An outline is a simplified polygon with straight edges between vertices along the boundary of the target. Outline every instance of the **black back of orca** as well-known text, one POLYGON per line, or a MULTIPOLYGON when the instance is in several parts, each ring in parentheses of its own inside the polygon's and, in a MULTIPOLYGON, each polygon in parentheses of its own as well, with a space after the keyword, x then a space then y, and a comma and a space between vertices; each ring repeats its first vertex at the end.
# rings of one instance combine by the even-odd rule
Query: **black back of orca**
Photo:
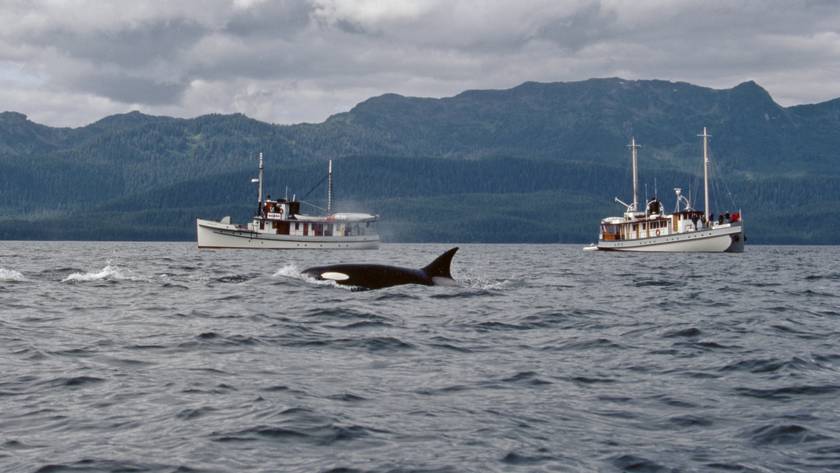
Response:
POLYGON ((341 285, 352 286, 363 289, 377 289, 399 285, 410 284, 416 284, 429 286, 454 282, 451 275, 451 260, 459 247, 455 247, 444 253, 424 268, 416 269, 374 264, 342 264, 314 267, 306 269, 302 273, 317 280, 331 280, 341 285))

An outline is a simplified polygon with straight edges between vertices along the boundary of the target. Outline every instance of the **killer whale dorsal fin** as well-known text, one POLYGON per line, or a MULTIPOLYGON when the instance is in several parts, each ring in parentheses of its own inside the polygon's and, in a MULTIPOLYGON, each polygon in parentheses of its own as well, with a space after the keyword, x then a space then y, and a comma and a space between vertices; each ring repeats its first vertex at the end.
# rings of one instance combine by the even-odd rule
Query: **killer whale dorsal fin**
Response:
POLYGON ((452 279, 450 267, 452 259, 459 248, 455 247, 445 252, 428 265, 421 269, 430 278, 438 277, 452 279))

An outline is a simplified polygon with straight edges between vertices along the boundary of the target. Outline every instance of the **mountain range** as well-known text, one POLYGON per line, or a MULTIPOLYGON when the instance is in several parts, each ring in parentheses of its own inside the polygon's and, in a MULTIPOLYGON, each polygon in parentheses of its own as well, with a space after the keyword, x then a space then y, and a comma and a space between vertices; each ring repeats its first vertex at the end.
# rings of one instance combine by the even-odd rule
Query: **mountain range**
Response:
POLYGON ((40 125, 15 112, 0 113, 0 239, 69 239, 192 240, 195 217, 247 219, 256 206, 256 188, 248 182, 256 173, 258 152, 265 154, 267 188, 276 195, 293 194, 314 206, 323 206, 327 191, 316 186, 326 171, 326 160, 335 160, 335 187, 338 210, 379 213, 384 241, 535 242, 587 242, 595 239, 599 219, 623 212, 612 198, 631 199, 628 141, 632 135, 641 143, 639 172, 645 196, 658 195, 670 210, 674 201, 673 187, 681 187, 701 207, 702 146, 697 134, 709 127, 714 168, 713 211, 743 210, 749 243, 840 244, 840 99, 809 105, 782 107, 754 81, 719 91, 682 82, 609 78, 562 83, 527 82, 507 90, 472 90, 447 98, 417 98, 388 94, 371 98, 318 124, 272 125, 240 115, 209 115, 188 119, 144 115, 138 112, 110 116, 81 128, 57 128, 40 125))

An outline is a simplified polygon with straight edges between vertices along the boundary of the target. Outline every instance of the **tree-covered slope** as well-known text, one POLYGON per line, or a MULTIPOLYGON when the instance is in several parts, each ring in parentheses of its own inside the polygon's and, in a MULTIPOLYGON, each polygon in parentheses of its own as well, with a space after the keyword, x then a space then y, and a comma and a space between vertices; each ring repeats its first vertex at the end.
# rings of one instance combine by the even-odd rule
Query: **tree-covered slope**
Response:
MULTIPOLYGON (((267 180, 276 196, 288 187, 299 197, 322 178, 326 159, 336 159, 336 190, 350 208, 382 213, 384 234, 395 240, 536 241, 590 241, 600 216, 621 211, 611 197, 629 198, 629 160, 625 145, 631 135, 644 145, 640 153, 640 176, 650 195, 657 191, 669 203, 673 186, 689 187, 698 199, 701 146, 697 135, 705 125, 712 132, 712 154, 722 185, 713 196, 718 208, 742 207, 748 217, 748 233, 754 242, 839 242, 834 225, 840 211, 829 203, 840 201, 840 100, 786 108, 779 105, 758 85, 750 81, 722 91, 682 83, 594 79, 568 83, 525 83, 512 89, 472 91, 441 99, 403 97, 391 94, 372 98, 319 124, 271 125, 240 115, 210 115, 189 119, 147 116, 137 112, 112 116, 81 128, 53 128, 33 123, 17 112, 0 113, 0 238, 48 238, 191 239, 195 216, 247 218, 257 196, 248 180, 256 173, 256 153, 266 154, 267 180), (812 216, 808 225, 795 224, 802 214, 812 216)), ((308 200, 324 195, 318 190, 308 200)))

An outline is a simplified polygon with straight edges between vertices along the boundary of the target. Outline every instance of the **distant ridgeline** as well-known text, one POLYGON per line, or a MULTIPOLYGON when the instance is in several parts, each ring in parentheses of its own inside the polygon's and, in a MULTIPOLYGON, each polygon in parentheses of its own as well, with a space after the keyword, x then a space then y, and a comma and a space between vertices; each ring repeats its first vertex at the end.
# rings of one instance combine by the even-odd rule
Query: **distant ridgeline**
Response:
POLYGON ((385 242, 593 242, 601 216, 622 211, 612 197, 629 198, 631 179, 627 143, 633 134, 641 145, 639 164, 643 195, 658 195, 669 208, 674 204, 672 187, 681 187, 701 206, 700 130, 706 125, 712 134, 711 149, 718 188, 712 190, 713 211, 743 210, 749 243, 840 243, 840 100, 783 108, 753 81, 724 91, 684 83, 594 79, 570 83, 526 83, 508 90, 469 91, 444 99, 412 98, 390 94, 372 98, 319 124, 271 125, 239 115, 209 115, 191 119, 146 116, 137 112, 112 116, 81 128, 53 128, 33 123, 20 113, 0 113, 0 239, 193 240, 195 217, 247 219, 256 206, 256 190, 249 180, 255 175, 258 151, 265 154, 267 191, 278 198, 287 192, 315 205, 324 206, 325 188, 303 195, 324 176, 326 159, 335 159, 336 208, 341 211, 363 211, 381 214, 380 231, 385 242))

